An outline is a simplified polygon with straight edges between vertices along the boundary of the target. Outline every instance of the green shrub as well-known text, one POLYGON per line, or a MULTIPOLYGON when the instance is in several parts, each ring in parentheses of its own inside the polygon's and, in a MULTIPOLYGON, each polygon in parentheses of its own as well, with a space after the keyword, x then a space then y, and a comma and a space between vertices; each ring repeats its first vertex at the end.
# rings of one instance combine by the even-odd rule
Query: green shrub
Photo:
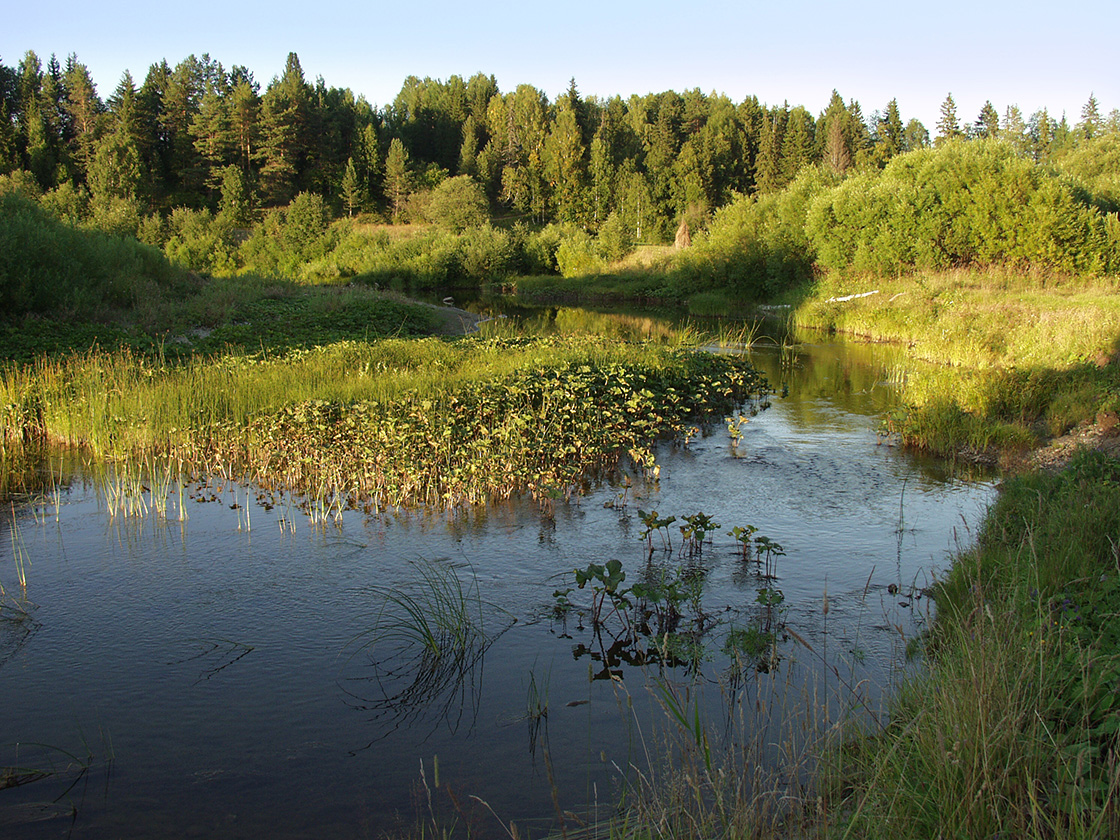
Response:
POLYGON ((605 267, 596 243, 590 235, 582 230, 575 229, 566 233, 560 242, 556 252, 556 261, 561 274, 566 278, 586 276, 601 273, 605 267))
POLYGON ((1117 270, 1115 250, 1109 244, 1114 233, 1103 213, 1079 200, 1070 187, 1026 158, 1018 157, 1009 145, 994 140, 950 142, 936 149, 926 149, 895 157, 882 172, 862 173, 815 197, 806 218, 806 233, 821 266, 836 270, 848 269, 885 275, 912 269, 941 269, 961 265, 1037 265, 1072 273, 1117 270))
POLYGON ((486 195, 481 185, 468 175, 462 175, 442 181, 432 192, 426 210, 427 217, 433 224, 442 229, 458 233, 487 224, 489 220, 486 195))
MULTIPOLYGON (((232 274, 236 269, 232 222, 222 215, 215 216, 205 209, 197 211, 179 207, 171 215, 167 224, 170 233, 164 245, 165 254, 172 263, 192 270, 216 274, 232 274)), ((153 222, 147 219, 140 226, 144 235, 153 236, 159 233, 153 229, 153 222)))
POLYGON ((175 272, 160 252, 131 238, 114 236, 103 232, 73 228, 57 221, 38 205, 15 193, 0 194, 0 317, 13 321, 29 313, 43 314, 58 311, 89 316, 98 314, 104 307, 128 309, 149 293, 148 284, 168 285, 175 277, 175 272))

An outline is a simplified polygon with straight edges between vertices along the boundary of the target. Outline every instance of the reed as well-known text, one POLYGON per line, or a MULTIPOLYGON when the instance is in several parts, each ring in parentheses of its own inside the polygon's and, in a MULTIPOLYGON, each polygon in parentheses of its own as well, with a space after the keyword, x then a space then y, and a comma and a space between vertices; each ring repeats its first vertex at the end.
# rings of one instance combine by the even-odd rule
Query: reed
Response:
POLYGON ((27 585, 27 579, 26 570, 30 563, 16 516, 14 503, 11 503, 11 517, 9 526, 11 541, 13 562, 17 579, 22 593, 26 597, 27 585))

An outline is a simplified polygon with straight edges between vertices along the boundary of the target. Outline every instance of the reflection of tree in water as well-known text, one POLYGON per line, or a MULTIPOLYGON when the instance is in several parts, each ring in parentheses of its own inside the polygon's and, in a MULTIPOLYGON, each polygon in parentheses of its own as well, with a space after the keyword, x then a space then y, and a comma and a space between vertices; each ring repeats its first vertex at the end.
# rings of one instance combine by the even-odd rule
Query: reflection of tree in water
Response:
POLYGON ((466 719, 472 727, 478 712, 485 652, 516 620, 482 599, 473 575, 465 584, 457 567, 448 561, 422 561, 412 564, 418 575, 403 587, 375 586, 368 590, 378 607, 369 628, 349 643, 354 652, 347 660, 347 670, 359 670, 341 677, 347 704, 358 711, 370 713, 370 721, 393 721, 371 743, 383 739, 396 729, 425 721, 433 732, 442 720, 455 733, 466 719))

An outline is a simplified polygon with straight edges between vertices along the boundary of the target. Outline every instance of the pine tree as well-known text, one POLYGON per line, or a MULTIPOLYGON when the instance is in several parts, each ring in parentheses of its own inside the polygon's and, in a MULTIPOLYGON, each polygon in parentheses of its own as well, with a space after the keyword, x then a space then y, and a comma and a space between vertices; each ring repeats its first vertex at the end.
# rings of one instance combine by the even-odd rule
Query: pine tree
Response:
POLYGON ((219 188, 223 177, 220 170, 233 159, 233 137, 231 132, 227 101, 215 89, 211 89, 202 98, 198 112, 192 117, 189 127, 194 147, 208 172, 203 181, 213 188, 219 188))
POLYGON ((936 126, 938 132, 934 142, 936 147, 962 136, 960 125, 957 117, 955 101, 950 93, 941 105, 940 116, 936 126))
POLYGON ((249 79, 243 78, 234 85, 229 95, 229 130, 232 141, 236 148, 236 160, 243 172, 248 173, 257 154, 260 142, 260 123, 259 119, 260 101, 255 83, 249 79))
POLYGON ((299 185, 299 179, 307 160, 310 142, 307 132, 309 118, 310 92, 296 54, 289 52, 284 74, 270 84, 262 100, 260 115, 262 141, 256 157, 261 163, 260 175, 266 201, 273 205, 285 204, 292 198, 299 185))
POLYGON ((72 158, 78 163, 80 173, 84 175, 88 172, 97 142, 99 133, 99 124, 102 107, 87 66, 78 61, 72 53, 68 58, 63 80, 66 96, 64 107, 70 119, 69 124, 72 135, 69 139, 72 158))

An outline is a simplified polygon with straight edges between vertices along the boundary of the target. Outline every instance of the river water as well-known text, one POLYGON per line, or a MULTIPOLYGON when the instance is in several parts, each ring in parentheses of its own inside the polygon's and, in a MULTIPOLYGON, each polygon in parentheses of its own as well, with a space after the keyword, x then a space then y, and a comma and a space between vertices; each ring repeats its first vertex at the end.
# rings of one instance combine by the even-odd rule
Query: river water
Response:
POLYGON ((498 837, 510 820, 540 835, 566 810, 587 820, 682 740, 665 698, 694 707, 713 743, 756 736, 776 721, 742 715, 764 701, 832 720, 853 713, 875 726, 883 695, 910 668, 904 648, 928 623, 931 606, 922 591, 971 536, 994 492, 990 478, 952 476, 944 466, 903 452, 877 437, 878 417, 893 404, 885 374, 896 361, 882 348, 807 342, 793 351, 762 347, 753 355, 777 389, 769 408, 745 419, 737 443, 720 417, 685 445, 659 446, 660 481, 603 482, 570 504, 518 503, 457 515, 347 513, 340 524, 315 525, 289 502, 219 483, 186 489, 183 520, 175 493, 164 517, 109 515, 102 482, 74 465, 60 494, 15 508, 4 523, 0 581, 8 592, 0 618, 0 768, 19 768, 20 785, 0 790, 0 832, 5 837, 364 837, 436 823, 498 837), (573 570, 620 560, 627 584, 664 574, 692 585, 681 628, 704 616, 693 648, 672 653, 647 636, 636 648, 667 662, 642 668, 607 653, 618 619, 603 612, 606 632, 598 641, 590 628, 591 588, 575 589, 573 570), (421 601, 439 610, 435 589, 459 605, 474 632, 449 655, 426 655, 401 621, 403 607, 421 601), (770 570, 742 560, 729 530, 750 525, 782 547, 770 570), (680 521, 702 511, 719 525, 698 558, 681 553, 680 521), (774 630, 774 644, 744 660, 725 646, 737 631, 751 628, 774 630), (656 533, 648 550, 640 511, 675 517, 670 550, 656 533), (770 611, 758 603, 760 590, 783 594, 770 611), (555 591, 567 589, 572 609, 557 613, 555 591), (16 556, 24 562, 26 599, 16 581, 16 556))

